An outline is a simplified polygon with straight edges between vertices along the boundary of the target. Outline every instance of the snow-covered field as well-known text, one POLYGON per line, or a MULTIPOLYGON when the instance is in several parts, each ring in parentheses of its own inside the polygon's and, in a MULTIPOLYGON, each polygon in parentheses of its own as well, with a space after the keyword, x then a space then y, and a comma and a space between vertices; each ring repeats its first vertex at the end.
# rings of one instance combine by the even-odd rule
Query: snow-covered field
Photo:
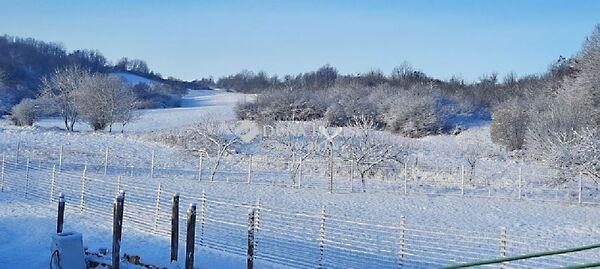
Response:
MULTIPOLYGON (((336 193, 331 194, 324 189, 283 188, 278 186, 198 181, 191 179, 170 180, 144 178, 135 184, 154 192, 159 181, 163 181, 169 190, 178 191, 199 197, 200 193, 250 204, 260 198, 265 208, 276 208, 318 214, 323 205, 329 214, 379 223, 399 223, 402 215, 406 218, 407 226, 439 231, 448 234, 457 231, 499 235, 502 227, 506 228, 511 238, 518 241, 530 242, 535 250, 541 250, 595 243, 600 237, 600 213, 599 206, 525 200, 433 195, 403 195, 399 192, 336 193)), ((63 132, 60 120, 47 118, 33 128, 16 128, 4 122, 0 125, 0 153, 8 154, 12 159, 19 146, 21 162, 27 157, 44 160, 57 160, 61 145, 65 145, 65 163, 100 163, 108 146, 111 150, 111 165, 149 167, 152 151, 161 167, 196 167, 198 160, 187 152, 145 139, 146 133, 162 129, 176 129, 192 124, 206 114, 225 120, 234 118, 233 105, 240 100, 255 97, 223 91, 192 91, 185 97, 182 108, 143 110, 140 119, 126 127, 125 133, 91 133, 82 123, 75 127, 79 132, 71 133, 63 132)), ((54 209, 36 201, 28 202, 21 193, 0 192, 0 268, 46 268, 49 261, 50 234, 54 228, 54 209)), ((404 140, 419 151, 419 161, 429 165, 438 163, 452 167, 460 166, 461 161, 455 145, 470 137, 486 136, 490 130, 486 126, 470 130, 458 136, 437 136, 416 140, 404 140)), ((124 251, 141 255, 144 261, 165 266, 168 254, 168 240, 131 229, 125 231, 124 251)), ((67 229, 83 232, 85 243, 92 249, 110 246, 110 230, 108 226, 99 226, 95 219, 85 214, 70 213, 67 229)), ((201 268, 238 268, 243 266, 245 257, 204 250, 198 254, 197 265, 201 268)), ((522 166, 525 177, 532 178, 546 171, 537 164, 516 164, 511 161, 496 161, 482 162, 483 171, 519 171, 515 167, 522 166)), ((596 258, 600 255, 597 251, 586 255, 596 258)), ((516 178, 514 173, 502 179, 516 178)), ((262 264, 267 267, 274 265, 262 264)))
MULTIPOLYGON (((223 91, 225 90, 190 90, 188 94, 182 99, 181 107, 176 108, 158 109, 149 109, 140 111, 140 119, 128 125, 124 128, 124 132, 132 132, 136 133, 162 129, 172 129, 177 128, 195 123, 203 116, 217 117, 221 119, 235 119, 233 108, 236 102, 247 100, 252 100, 255 96, 223 91)), ((64 122, 59 118, 41 120, 37 125, 44 128, 64 128, 64 122)), ((79 131, 90 131, 90 128, 84 123, 75 124, 75 129, 79 131)), ((113 127, 113 132, 118 133, 123 129, 118 124, 113 127)))

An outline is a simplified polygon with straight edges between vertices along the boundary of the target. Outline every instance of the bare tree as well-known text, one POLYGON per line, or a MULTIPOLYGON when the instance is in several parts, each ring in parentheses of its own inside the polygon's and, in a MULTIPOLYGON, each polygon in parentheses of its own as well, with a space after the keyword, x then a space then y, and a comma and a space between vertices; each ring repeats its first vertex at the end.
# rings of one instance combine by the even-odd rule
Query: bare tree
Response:
POLYGON ((371 117, 355 117, 350 126, 350 130, 351 134, 343 137, 343 142, 339 154, 344 158, 351 160, 354 164, 361 180, 363 192, 366 192, 366 176, 380 165, 387 162, 391 163, 400 162, 405 158, 406 152, 403 146, 397 142, 391 140, 390 136, 381 133, 375 130, 376 124, 371 117))
POLYGON ((77 108, 77 97, 78 93, 90 85, 89 81, 92 75, 87 71, 77 66, 73 66, 63 69, 59 69, 55 71, 51 78, 44 77, 42 80, 42 97, 49 101, 55 113, 59 114, 64 120, 65 126, 68 131, 73 131, 73 126, 79 118, 79 111, 77 108))
POLYGON ((241 139, 236 135, 233 128, 234 124, 233 122, 225 122, 219 121, 211 117, 205 117, 200 120, 198 124, 194 125, 189 132, 189 139, 202 143, 201 150, 214 154, 216 158, 215 163, 211 172, 211 181, 213 181, 224 156, 231 154, 232 147, 237 144, 241 143, 241 139))
POLYGON ((299 123, 279 122, 274 127, 274 133, 267 136, 263 142, 265 147, 273 151, 283 149, 287 154, 292 163, 292 181, 295 186, 298 182, 299 174, 301 163, 322 150, 324 146, 323 142, 325 139, 317 130, 319 126, 323 126, 323 124, 316 123, 312 124, 308 129, 301 127, 306 125, 299 126, 299 123))
POLYGON ((475 180, 475 174, 478 163, 482 160, 491 159, 494 157, 502 156, 502 151, 495 145, 491 141, 485 132, 475 132, 468 134, 465 132, 458 137, 458 143, 460 150, 460 154, 469 167, 469 181, 475 180))

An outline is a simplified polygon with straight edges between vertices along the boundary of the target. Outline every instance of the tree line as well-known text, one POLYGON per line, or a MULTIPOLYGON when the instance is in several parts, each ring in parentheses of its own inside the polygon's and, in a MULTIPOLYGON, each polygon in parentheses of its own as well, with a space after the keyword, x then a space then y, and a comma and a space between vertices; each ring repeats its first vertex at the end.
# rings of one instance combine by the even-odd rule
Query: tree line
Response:
MULTIPOLYGON (((73 66, 78 66, 92 73, 105 73, 125 72, 138 75, 161 83, 165 88, 159 91, 153 91, 163 95, 168 86, 167 94, 176 94, 188 88, 198 88, 198 85, 170 77, 165 79, 158 73, 151 70, 145 61, 123 57, 114 65, 104 57, 102 53, 96 50, 84 49, 68 52, 62 44, 42 41, 31 38, 24 38, 5 35, 0 37, 0 114, 4 114, 10 111, 13 106, 25 98, 36 98, 41 92, 42 79, 53 75, 56 70, 63 69, 73 66)), ((177 103, 172 101, 163 103, 177 103)))

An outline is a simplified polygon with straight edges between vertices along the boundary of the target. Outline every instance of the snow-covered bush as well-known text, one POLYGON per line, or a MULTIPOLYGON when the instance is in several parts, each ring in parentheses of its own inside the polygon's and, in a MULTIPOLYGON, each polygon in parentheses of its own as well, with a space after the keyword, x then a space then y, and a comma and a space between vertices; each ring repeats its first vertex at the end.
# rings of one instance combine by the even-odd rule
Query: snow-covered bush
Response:
POLYGON ((345 112, 343 107, 338 103, 336 102, 329 106, 326 111, 324 115, 324 118, 328 125, 329 126, 344 126, 346 125, 348 121, 348 117, 345 112))
POLYGON ((82 117, 89 123, 93 130, 102 130, 108 127, 112 130, 112 125, 118 122, 124 125, 133 118, 133 114, 139 103, 136 95, 130 87, 117 77, 96 73, 88 79, 86 86, 79 90, 76 96, 76 107, 82 117))
POLYGON ((409 137, 422 137, 427 135, 440 133, 443 129, 445 124, 443 117, 438 109, 440 100, 434 93, 426 91, 418 92, 420 91, 403 91, 394 96, 393 102, 384 116, 387 128, 393 132, 409 137))
POLYGON ((510 100, 496 107, 492 117, 492 121, 490 133, 492 141, 505 147, 510 151, 520 149, 522 148, 525 141, 525 134, 527 130, 528 117, 526 105, 517 100, 510 100))

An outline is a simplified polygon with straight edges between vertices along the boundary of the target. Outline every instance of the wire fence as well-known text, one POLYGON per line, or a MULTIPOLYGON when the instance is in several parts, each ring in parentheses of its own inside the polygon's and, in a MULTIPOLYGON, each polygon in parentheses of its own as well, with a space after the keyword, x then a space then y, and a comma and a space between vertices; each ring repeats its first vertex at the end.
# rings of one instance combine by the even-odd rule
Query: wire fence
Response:
MULTIPOLYGON (((170 234, 170 205, 172 195, 179 192, 181 204, 198 204, 198 216, 196 220, 196 245, 208 249, 242 256, 246 256, 248 233, 248 209, 255 209, 254 230, 254 243, 256 264, 260 267, 261 262, 288 268, 403 268, 427 268, 541 251, 569 246, 567 242, 516 235, 503 228, 495 233, 426 227, 402 218, 395 223, 386 223, 347 217, 339 214, 330 214, 325 207, 319 212, 300 212, 274 206, 264 205, 259 201, 241 202, 191 190, 179 181, 161 181, 156 185, 145 177, 99 176, 86 166, 81 173, 75 173, 27 161, 23 163, 12 162, 3 158, 1 165, 0 183, 2 192, 11 193, 27 201, 53 204, 62 192, 67 196, 67 211, 94 216, 102 224, 110 225, 113 198, 119 191, 125 191, 126 197, 124 216, 124 227, 157 236, 169 238, 170 234)), ((503 264, 502 268, 546 268, 594 262, 600 257, 599 251, 590 250, 581 252, 512 262, 503 264)), ((184 238, 185 207, 181 207, 180 238, 184 238)))
MULTIPOLYGON (((221 159, 204 156, 191 163, 178 166, 166 165, 165 156, 158 156, 153 152, 151 157, 144 162, 132 163, 114 157, 111 149, 107 148, 100 152, 89 152, 78 148, 77 153, 92 157, 89 162, 72 162, 73 157, 67 157, 67 150, 61 146, 55 154, 46 154, 44 159, 27 156, 32 164, 39 167, 50 167, 56 163, 60 172, 80 173, 86 165, 90 171, 103 176, 143 177, 161 179, 189 179, 278 186, 282 187, 327 190, 338 193, 369 192, 390 192, 411 195, 432 195, 482 197, 506 199, 521 199, 568 203, 575 203, 600 205, 600 183, 588 177, 581 175, 564 182, 556 181, 557 172, 549 169, 522 169, 522 166, 503 166, 497 163, 482 163, 474 169, 459 165, 428 164, 422 161, 417 164, 396 164, 384 163, 375 165, 365 173, 364 165, 347 160, 335 159, 331 170, 326 159, 278 158, 270 156, 231 155, 221 159)), ((16 151, 4 152, 4 156, 20 163, 27 161, 25 152, 40 154, 43 150, 36 148, 27 148, 27 144, 19 144, 16 151)))

